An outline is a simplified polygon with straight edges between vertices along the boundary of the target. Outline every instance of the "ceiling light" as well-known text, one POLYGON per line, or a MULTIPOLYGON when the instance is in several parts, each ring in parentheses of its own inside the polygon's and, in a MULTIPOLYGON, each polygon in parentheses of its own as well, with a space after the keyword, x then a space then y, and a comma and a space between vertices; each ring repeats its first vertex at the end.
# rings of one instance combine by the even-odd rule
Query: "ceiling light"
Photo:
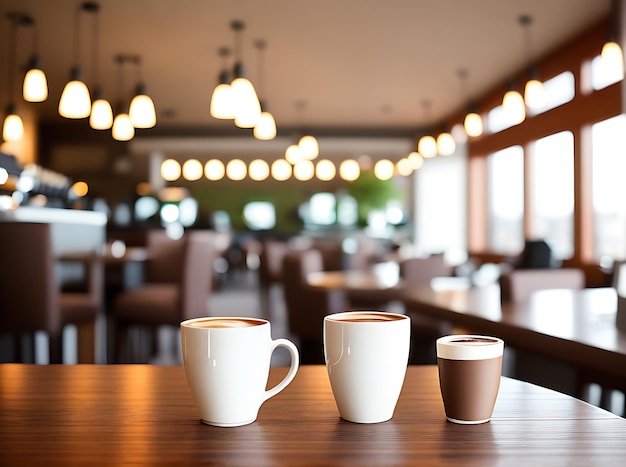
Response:
POLYGON ((302 155, 305 159, 312 160, 318 157, 319 153, 319 148, 317 140, 314 136, 310 135, 306 135, 301 137, 298 143, 298 146, 302 155))
MULTIPOLYGON (((471 137, 476 137, 482 135, 483 131, 483 126, 482 117, 476 111, 475 106, 472 102, 468 102, 468 111, 464 119, 464 128, 467 135, 471 137)), ((465 69, 459 69, 457 73, 461 82, 462 93, 464 98, 467 99, 468 94, 466 80, 467 82, 468 71, 465 69)))
POLYGON ((618 42, 617 34, 620 28, 620 22, 622 17, 621 0, 611 0, 611 8, 609 34, 607 42, 603 45, 601 57, 607 71, 610 76, 615 76, 619 79, 623 79, 624 75, 624 59, 623 52, 618 42))
MULTIPOLYGON (((258 121, 253 130, 253 134, 256 139, 263 140, 271 140, 275 138, 276 134, 276 127, 275 120, 272 114, 267 110, 266 103, 261 99, 260 103, 261 109, 261 113, 258 121)), ((262 96, 264 91, 264 67, 263 52, 266 47, 266 42, 262 40, 256 40, 255 45, 259 51, 259 78, 260 82, 259 87, 262 96)))
POLYGON ((235 123, 238 127, 245 128, 252 128, 256 125, 261 114, 261 107, 254 87, 250 81, 245 78, 244 66, 241 60, 241 32, 245 27, 242 21, 235 20, 230 24, 235 33, 235 53, 236 61, 233 74, 234 78, 231 84, 232 97, 235 103, 236 112, 235 119, 235 123))
POLYGON ((182 172, 183 178, 189 181, 194 181, 198 180, 202 177, 203 173, 203 166, 198 160, 194 159, 189 159, 183 164, 182 168, 182 172))
POLYGON ((443 156, 448 156, 454 154, 456 150, 456 143, 452 135, 448 131, 444 131, 438 135, 436 142, 437 146, 437 153, 443 156))
POLYGON ((300 161, 294 165, 293 170, 293 174, 296 179, 300 181, 307 181, 312 179, 315 173, 315 169, 313 163, 309 160, 304 159, 300 161))
POLYGON ((160 173, 162 178, 166 181, 175 181, 180 177, 181 173, 181 167, 178 161, 171 159, 167 159, 162 162, 160 169, 160 173))
POLYGON ((123 55, 117 55, 115 59, 118 66, 118 94, 121 98, 116 107, 116 115, 113 122, 112 129, 112 135, 115 140, 122 141, 129 141, 135 136, 135 129, 129 115, 123 111, 123 105, 122 101, 123 91, 123 66, 128 59, 128 57, 123 55))
POLYGON ((422 167, 424 163, 424 159, 419 152, 411 152, 407 157, 407 158, 411 163, 413 170, 417 170, 422 167))
POLYGON ((527 55, 529 63, 529 79, 525 85, 524 100, 527 106, 531 109, 539 109, 543 103, 543 83, 538 78, 537 66, 532 61, 532 53, 530 31, 530 26, 532 23, 532 17, 529 15, 522 15, 517 19, 524 29, 527 55))
POLYGON ((6 116, 3 123, 3 127, 2 136, 5 141, 15 141, 20 140, 23 136, 24 131, 22 119, 17 113, 16 105, 12 101, 14 93, 14 76, 16 69, 16 53, 17 49, 16 38, 16 27, 24 20, 25 16, 18 13, 10 13, 8 16, 11 22, 11 27, 9 45, 9 78, 7 81, 7 94, 9 97, 9 104, 7 105, 6 116))
POLYGON ((255 181, 262 181, 268 178, 270 174, 270 168, 267 162, 261 159, 257 159, 252 161, 249 165, 248 170, 250 178, 255 181))
POLYGON ((520 123, 524 120, 526 115, 524 99, 518 91, 514 89, 514 83, 512 83, 503 98, 502 105, 503 110, 507 114, 511 121, 511 122, 520 123))
POLYGON ((336 168, 333 162, 327 159, 323 159, 318 161, 315 167, 315 174, 318 179, 322 181, 329 181, 335 178, 336 174, 336 168))
POLYGON ((381 159, 375 163, 374 168, 374 175, 380 180, 388 180, 392 178, 394 173, 395 166, 390 160, 386 159, 381 159))
POLYGON ((154 103, 147 93, 147 88, 142 76, 141 59, 139 56, 134 56, 132 60, 136 67, 137 73, 137 84, 135 90, 135 95, 131 101, 129 108, 129 116, 135 128, 145 129, 154 127, 156 124, 156 113, 154 103))
POLYGON ((230 179, 234 181, 238 181, 242 180, 246 177, 247 169, 246 164, 242 160, 238 159, 232 159, 227 163, 226 168, 226 176, 230 179))
POLYGON ((434 158, 437 154, 437 143, 434 137, 428 135, 424 135, 426 136, 422 136, 418 142, 418 152, 425 158, 434 158))
POLYGON ((42 60, 38 52, 38 33, 34 19, 25 15, 25 21, 21 24, 33 27, 33 54, 30 60, 27 71, 24 78, 22 91, 24 100, 28 102, 42 102, 47 100, 48 96, 48 89, 47 78, 42 68, 42 60))
POLYGON ((100 73, 98 68, 99 60, 99 6, 92 3, 91 10, 94 14, 94 18, 93 37, 92 41, 93 47, 92 55, 93 75, 96 81, 94 88, 94 98, 92 102, 89 118, 90 127, 97 130, 107 130, 113 127, 113 113, 111 105, 108 100, 104 98, 104 93, 102 88, 99 84, 100 73))
POLYGON ((218 51, 219 56, 222 58, 223 64, 222 72, 220 72, 218 84, 213 91, 210 104, 210 113, 213 118, 220 119, 233 119, 236 114, 232 97, 231 86, 232 77, 228 68, 228 58, 230 54, 230 49, 227 47, 221 47, 218 51))
POLYGON ((298 162, 303 159, 303 157, 299 145, 294 144, 289 146, 288 146, 285 152, 285 157, 286 161, 293 165, 294 165, 298 162))
POLYGON ((396 165, 396 169, 399 174, 403 176, 408 176, 412 174, 413 170, 413 165, 411 161, 407 158, 403 158, 398 161, 396 165))
POLYGON ((351 159, 349 159, 344 161, 340 164, 339 171, 340 176, 343 180, 348 181, 354 181, 358 179, 360 175, 360 167, 358 161, 351 159))
POLYGON ((221 180, 225 174, 225 167, 222 161, 215 159, 210 159, 205 165, 204 171, 206 179, 213 181, 221 180))
POLYGON ((272 177, 277 181, 284 181, 288 180, 291 176, 292 172, 292 165, 284 159, 278 159, 273 162, 271 166, 271 173, 272 177))
POLYGON ((76 119, 85 118, 89 116, 91 109, 91 100, 88 88, 83 81, 82 71, 79 65, 80 45, 80 25, 81 11, 85 11, 89 12, 95 4, 92 2, 85 2, 75 11, 74 34, 74 65, 71 70, 70 75, 70 79, 64 88, 60 98, 58 110, 60 115, 65 118, 76 119))

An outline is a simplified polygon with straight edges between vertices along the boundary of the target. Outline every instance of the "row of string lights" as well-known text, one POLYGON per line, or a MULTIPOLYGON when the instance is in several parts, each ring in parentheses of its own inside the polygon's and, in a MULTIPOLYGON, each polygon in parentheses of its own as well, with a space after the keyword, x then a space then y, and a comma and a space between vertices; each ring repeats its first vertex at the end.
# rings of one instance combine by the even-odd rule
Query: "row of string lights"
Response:
MULTIPOLYGON (((70 77, 63 90, 59 100, 58 112, 61 117, 72 119, 89 119, 90 127, 96 130, 111 130, 113 138, 119 141, 128 141, 134 137, 136 128, 148 129, 156 126, 156 113, 154 103, 147 93, 141 70, 141 58, 136 55, 118 55, 113 59, 118 67, 118 101, 114 108, 105 97, 102 86, 99 82, 99 17, 100 5, 95 2, 84 2, 79 4, 75 11, 74 24, 74 54, 70 77), (85 82, 79 58, 81 21, 85 13, 93 18, 91 45, 92 73, 94 81, 92 94, 85 82), (137 83, 130 104, 124 106, 124 67, 127 63, 135 66, 137 83)), ((38 52, 38 39, 35 19, 25 13, 9 13, 8 18, 11 30, 9 45, 9 76, 7 93, 11 98, 6 110, 2 134, 4 141, 20 141, 24 134, 24 126, 13 98, 16 94, 14 87, 14 75, 23 68, 17 65, 17 30, 21 27, 28 27, 33 35, 33 53, 29 60, 23 80, 22 91, 23 100, 30 103, 45 102, 48 98, 48 80, 42 65, 43 61, 38 52)))

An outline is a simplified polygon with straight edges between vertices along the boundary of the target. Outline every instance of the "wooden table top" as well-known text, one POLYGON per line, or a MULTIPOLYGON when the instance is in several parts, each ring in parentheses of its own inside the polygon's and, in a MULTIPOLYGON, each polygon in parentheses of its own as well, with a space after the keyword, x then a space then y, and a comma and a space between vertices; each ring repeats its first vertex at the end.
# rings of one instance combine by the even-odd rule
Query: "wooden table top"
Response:
MULTIPOLYGON (((219 428, 202 424, 187 387, 183 368, 142 365, 110 365, 40 366, 4 363, 0 368, 0 465, 13 465, 175 464, 248 465, 493 465, 620 465, 626 457, 626 420, 574 398, 524 382, 504 377, 491 423, 472 426, 456 425, 446 421, 439 390, 436 366, 409 366, 404 386, 393 418, 389 422, 367 425, 350 423, 339 419, 325 368, 320 365, 302 366, 292 384, 262 406, 257 421, 247 426, 232 428, 219 428)), ((287 368, 271 368, 270 384, 285 375, 287 368)))
POLYGON ((542 290, 534 293, 528 302, 501 304, 499 288, 496 284, 486 286, 437 290, 433 287, 407 292, 403 300, 410 315, 414 312, 449 321, 478 333, 492 334, 503 338, 508 345, 542 354, 594 370, 598 370, 626 380, 626 333, 619 331, 616 326, 617 295, 614 288, 593 288, 578 290, 564 289, 542 290))

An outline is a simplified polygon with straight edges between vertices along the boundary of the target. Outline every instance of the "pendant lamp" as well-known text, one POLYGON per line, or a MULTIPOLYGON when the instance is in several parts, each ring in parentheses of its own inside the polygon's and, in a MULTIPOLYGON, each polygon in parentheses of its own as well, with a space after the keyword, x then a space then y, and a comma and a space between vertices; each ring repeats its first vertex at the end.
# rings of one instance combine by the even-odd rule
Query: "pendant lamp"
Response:
POLYGON ((543 103, 543 83, 538 78, 538 73, 536 65, 532 61, 532 52, 530 32, 529 28, 532 23, 532 17, 528 15, 521 15, 518 20, 524 31, 527 55, 529 62, 528 68, 529 78, 525 85, 524 96, 524 102, 531 110, 539 109, 543 103))
MULTIPOLYGON (((434 158, 437 154, 437 143, 434 137, 428 134, 421 137, 418 142, 418 152, 425 158, 434 158)), ((429 100, 423 100, 422 105, 424 112, 425 121, 428 122, 429 118, 429 109, 431 104, 429 100)))
MULTIPOLYGON (((256 139, 263 140, 273 140, 276 136, 276 129, 275 120, 272 114, 267 109, 265 101, 260 100, 261 112, 259 119, 253 130, 253 134, 256 139)), ((266 43, 263 39, 255 41, 255 45, 259 52, 259 88, 262 96, 264 91, 264 55, 263 53, 266 47, 266 43)))
POLYGON ((103 90, 99 83, 99 68, 99 5, 95 3, 91 3, 90 12, 94 14, 94 18, 92 44, 92 68, 95 81, 94 92, 94 96, 89 117, 89 123, 91 128, 98 130, 107 130, 112 127, 113 119, 113 114, 111 105, 107 99, 105 99, 103 90))
POLYGON ((227 65, 227 61, 230 54, 230 49, 226 47, 221 47, 218 52, 223 62, 223 67, 220 73, 218 85, 214 88, 210 103, 210 113, 213 118, 220 119, 234 119, 236 113, 232 96, 231 87, 232 77, 227 65))
POLYGON ((253 128, 257 123, 261 114, 261 107, 254 87, 250 81, 245 77, 245 72, 241 56, 241 32, 245 26, 242 21, 236 20, 231 23, 232 28, 235 32, 235 57, 236 61, 233 74, 234 78, 231 84, 232 97, 235 103, 236 114, 234 120, 236 125, 241 128, 253 128))
MULTIPOLYGON (((470 102, 467 105, 467 113, 464 119, 464 129, 467 135, 471 137, 476 137, 482 135, 483 131, 483 125, 482 118, 479 113, 477 113, 474 103, 470 102)), ((467 82, 468 70, 463 68, 456 71, 461 83, 461 91, 464 99, 468 100, 467 82)))
POLYGON ((144 129, 151 128, 156 125, 156 111, 153 101, 147 93, 147 87, 142 77, 141 58, 138 56, 134 56, 132 60, 137 71, 138 81, 135 90, 135 95, 131 101, 129 109, 129 116, 134 127, 144 129))
POLYGON ((89 90, 83 80, 82 71, 79 64, 80 48, 80 27, 81 11, 88 11, 94 7, 94 2, 85 2, 75 11, 74 32, 74 65, 71 70, 70 75, 70 79, 65 86, 61 95, 58 108, 59 113, 62 117, 74 119, 86 118, 90 115, 91 109, 91 100, 89 90))
POLYGON ((127 56, 119 55, 114 58, 118 67, 118 96, 119 100, 116 109, 116 113, 112 127, 112 137, 118 141, 129 141, 135 136, 135 129, 129 115, 123 111, 123 66, 129 59, 127 56))
POLYGON ((42 60, 38 52, 38 33, 34 19, 30 17, 25 17, 26 21, 24 24, 28 26, 32 26, 33 36, 33 54, 31 58, 23 81, 22 92, 24 100, 28 102, 43 102, 47 100, 48 96, 48 89, 47 78, 42 66, 42 60))
POLYGON ((9 48, 9 63, 7 69, 8 74, 7 85, 7 94, 9 98, 9 103, 6 109, 6 116, 4 120, 2 134, 3 140, 8 142, 20 140, 23 136, 24 130, 22 119, 17 112, 17 107, 13 101, 14 91, 14 78, 16 71, 16 54, 17 50, 16 37, 16 27, 24 21, 25 16, 19 13, 10 13, 8 16, 10 23, 10 37, 8 42, 9 48))

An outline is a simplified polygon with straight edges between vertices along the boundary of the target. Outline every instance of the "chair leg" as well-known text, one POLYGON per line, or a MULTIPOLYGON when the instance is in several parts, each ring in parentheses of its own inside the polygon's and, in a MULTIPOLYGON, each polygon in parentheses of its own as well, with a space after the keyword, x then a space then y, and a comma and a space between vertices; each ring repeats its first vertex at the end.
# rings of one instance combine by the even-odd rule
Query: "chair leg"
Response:
POLYGON ((50 364, 63 364, 63 353, 62 330, 58 334, 49 334, 49 360, 50 364))
POLYGON ((76 326, 77 330, 77 359, 78 363, 95 363, 95 321, 91 321, 83 323, 76 326))

